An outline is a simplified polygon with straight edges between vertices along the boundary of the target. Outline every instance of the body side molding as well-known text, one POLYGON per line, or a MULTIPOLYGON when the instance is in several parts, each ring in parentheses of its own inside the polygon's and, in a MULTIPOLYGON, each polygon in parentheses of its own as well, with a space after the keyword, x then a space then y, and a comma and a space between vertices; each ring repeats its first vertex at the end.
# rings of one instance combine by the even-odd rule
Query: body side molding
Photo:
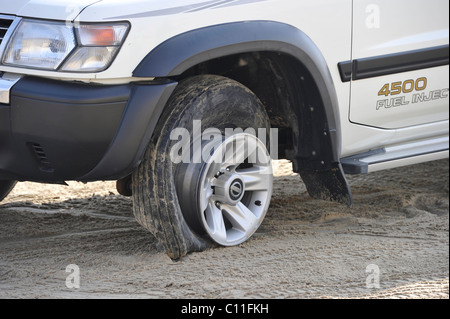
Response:
POLYGON ((339 62, 338 66, 342 82, 348 82, 351 80, 357 80, 411 71, 447 65, 449 64, 449 45, 445 45, 428 48, 404 52, 386 55, 357 59, 351 61, 339 62))

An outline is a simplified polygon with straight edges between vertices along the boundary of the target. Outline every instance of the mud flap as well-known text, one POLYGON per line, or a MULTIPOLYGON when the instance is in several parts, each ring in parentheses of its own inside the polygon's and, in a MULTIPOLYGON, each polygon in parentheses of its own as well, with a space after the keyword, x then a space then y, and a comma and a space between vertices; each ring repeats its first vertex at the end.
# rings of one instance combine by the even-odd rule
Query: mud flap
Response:
POLYGON ((299 173, 306 186, 308 193, 315 199, 329 200, 338 202, 346 205, 351 208, 353 201, 351 191, 344 174, 343 169, 340 163, 336 163, 330 170, 324 171, 304 171, 299 173))
POLYGON ((0 202, 10 193, 16 184, 16 181, 4 181, 0 180, 0 202))

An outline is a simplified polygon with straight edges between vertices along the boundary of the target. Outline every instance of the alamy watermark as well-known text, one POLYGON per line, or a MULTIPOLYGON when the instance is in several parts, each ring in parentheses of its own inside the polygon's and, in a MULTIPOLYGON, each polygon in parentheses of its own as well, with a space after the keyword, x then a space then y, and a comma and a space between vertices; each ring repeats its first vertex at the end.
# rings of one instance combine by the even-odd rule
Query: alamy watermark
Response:
POLYGON ((75 264, 71 264, 66 267, 66 273, 70 273, 66 278, 66 287, 70 289, 79 289, 80 287, 80 267, 75 264))
POLYGON ((374 264, 369 264, 366 268, 365 272, 370 274, 366 277, 366 288, 371 289, 379 289, 380 287, 380 269, 378 265, 374 264))
POLYGON ((381 27, 381 10, 379 5, 377 4, 370 4, 366 6, 366 12, 367 16, 365 21, 367 29, 380 29, 381 27))
POLYGON ((170 132, 170 139, 175 142, 170 151, 170 157, 172 162, 176 164, 183 163, 196 163, 209 162, 212 160, 219 160, 228 163, 237 163, 245 161, 251 164, 264 162, 273 159, 278 159, 278 128, 271 128, 269 132, 266 128, 246 128, 245 130, 241 128, 227 128, 222 131, 216 128, 209 128, 203 129, 202 124, 200 120, 194 120, 192 124, 192 132, 185 128, 176 128, 170 132), (270 157, 264 156, 267 154, 259 154, 262 150, 251 136, 257 137, 269 152, 270 157), (223 141, 228 141, 227 146, 224 145, 223 141), (219 151, 220 156, 216 156, 219 151))

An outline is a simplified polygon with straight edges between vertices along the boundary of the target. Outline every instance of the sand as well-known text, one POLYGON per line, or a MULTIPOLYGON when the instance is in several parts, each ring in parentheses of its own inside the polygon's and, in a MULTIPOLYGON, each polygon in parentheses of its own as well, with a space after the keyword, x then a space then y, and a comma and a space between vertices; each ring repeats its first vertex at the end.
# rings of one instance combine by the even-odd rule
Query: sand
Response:
POLYGON ((449 298, 449 160, 441 160, 397 169, 356 176, 347 176, 355 198, 353 208, 310 198, 298 174, 293 173, 289 161, 274 161, 275 176, 274 194, 269 212, 261 227, 250 240, 236 247, 212 249, 201 253, 193 253, 178 261, 174 261, 161 252, 151 234, 137 224, 132 213, 131 199, 118 195, 114 182, 79 183, 70 181, 68 186, 39 184, 26 182, 20 183, 0 205, 0 298, 296 298, 449 298), (75 274, 69 265, 76 265, 79 271, 79 289, 70 284, 75 274))

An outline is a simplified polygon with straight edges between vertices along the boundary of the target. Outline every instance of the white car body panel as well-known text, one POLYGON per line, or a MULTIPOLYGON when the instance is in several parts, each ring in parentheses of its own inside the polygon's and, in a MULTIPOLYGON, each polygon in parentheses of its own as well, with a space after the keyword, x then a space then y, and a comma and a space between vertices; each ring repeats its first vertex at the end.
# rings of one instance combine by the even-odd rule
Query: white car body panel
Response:
MULTIPOLYGON (((386 84, 404 81, 410 79, 414 80, 425 77, 428 81, 428 86, 423 92, 427 96, 434 91, 449 90, 449 69, 448 65, 444 66, 353 81, 351 85, 351 109, 347 123, 343 129, 343 144, 342 155, 346 156, 363 152, 369 149, 375 149, 389 145, 394 145, 417 139, 443 135, 448 135, 449 104, 448 91, 444 92, 442 98, 420 103, 413 103, 413 96, 421 92, 414 92, 387 97, 378 95, 379 90, 386 84), (384 99, 386 103, 392 103, 392 98, 399 99, 405 104, 397 107, 381 107, 377 109, 377 102, 384 99)), ((352 59, 359 59, 440 46, 449 43, 448 23, 449 19, 449 2, 437 0, 428 1, 412 0, 393 1, 381 0, 372 1, 366 0, 354 1, 354 15, 352 59)), ((391 163, 394 168, 396 163, 391 163)))
POLYGON ((6 0, 0 0, 0 13, 15 15, 23 17, 28 17, 45 19, 69 21, 76 18, 83 9, 100 0, 79 0, 75 1, 71 0, 60 0, 56 1, 52 0, 16 0, 12 1, 6 0))
MULTIPOLYGON (((390 1, 384 0, 361 0, 354 3, 353 59, 372 57, 434 47, 449 44, 448 24, 449 16, 449 1, 432 0, 430 1, 410 0, 390 1)), ((448 66, 446 66, 360 80, 352 83, 352 90, 350 120, 355 123, 390 129, 400 128, 448 119, 448 98, 442 98, 423 103, 414 103, 414 93, 425 93, 427 98, 431 91, 449 89, 448 72, 448 66), (422 92, 413 92, 385 97, 377 95, 379 91, 385 84, 408 80, 415 80, 421 78, 428 78, 428 87, 422 92), (381 107, 377 107, 377 101, 383 102, 381 107), (403 105, 397 106, 391 106, 392 102, 403 105)))
POLYGON ((440 0, 430 0, 426 1, 418 0, 398 0, 394 1, 382 0, 356 0, 354 3, 354 34, 353 59, 368 57, 413 50, 447 44, 449 40, 448 28, 449 8, 449 2, 440 0))

